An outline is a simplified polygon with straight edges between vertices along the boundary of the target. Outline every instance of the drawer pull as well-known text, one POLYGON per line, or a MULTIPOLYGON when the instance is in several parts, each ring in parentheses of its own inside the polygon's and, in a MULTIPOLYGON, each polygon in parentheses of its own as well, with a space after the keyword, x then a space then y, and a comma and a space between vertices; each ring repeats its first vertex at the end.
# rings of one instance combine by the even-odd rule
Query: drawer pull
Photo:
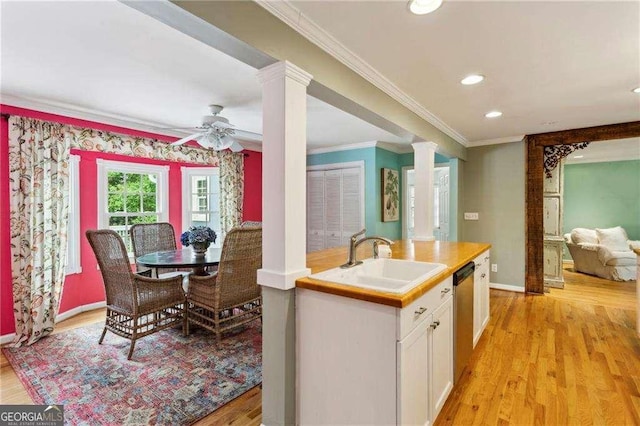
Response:
POLYGON ((423 314, 423 313, 427 311, 427 308, 423 307, 420 307, 419 309, 415 311, 415 315, 417 315, 418 316, 423 314))
POLYGON ((451 290, 451 288, 446 288, 442 290, 441 289, 441 294, 446 294, 450 292, 451 290))
POLYGON ((438 320, 434 321, 431 325, 431 328, 435 329, 440 325, 440 321, 438 320))
POLYGON ((481 278, 485 278, 486 277, 486 273, 482 273, 481 278))

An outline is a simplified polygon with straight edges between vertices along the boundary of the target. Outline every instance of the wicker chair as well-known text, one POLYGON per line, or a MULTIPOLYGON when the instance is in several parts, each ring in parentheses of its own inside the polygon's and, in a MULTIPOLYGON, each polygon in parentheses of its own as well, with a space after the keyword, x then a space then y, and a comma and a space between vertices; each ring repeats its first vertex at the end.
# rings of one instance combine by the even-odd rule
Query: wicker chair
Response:
POLYGON ((123 240, 114 230, 87 230, 86 235, 98 261, 105 288, 107 309, 105 326, 99 341, 101 345, 107 330, 131 340, 130 348, 127 359, 131 358, 137 339, 178 324, 183 323, 183 332, 187 333, 184 322, 184 307, 185 297, 182 287, 182 278, 178 276, 165 279, 150 278, 133 273, 123 240))
MULTIPOLYGON (((133 248, 135 258, 154 252, 173 250, 177 250, 174 228, 170 223, 144 223, 132 225, 129 231, 133 248)), ((175 276, 184 277, 190 273, 187 271, 179 271, 174 268, 149 268, 136 264, 137 273, 156 278, 167 278, 175 276)), ((186 287, 186 278, 183 283, 183 287, 186 287)))
POLYGON ((262 229, 257 227, 247 228, 237 227, 228 232, 224 241, 218 270, 215 274, 208 276, 200 276, 190 275, 187 296, 186 331, 188 335, 190 324, 197 324, 214 332, 219 342, 222 333, 261 317, 262 313, 262 306, 261 289, 257 282, 257 270, 262 266, 262 229))

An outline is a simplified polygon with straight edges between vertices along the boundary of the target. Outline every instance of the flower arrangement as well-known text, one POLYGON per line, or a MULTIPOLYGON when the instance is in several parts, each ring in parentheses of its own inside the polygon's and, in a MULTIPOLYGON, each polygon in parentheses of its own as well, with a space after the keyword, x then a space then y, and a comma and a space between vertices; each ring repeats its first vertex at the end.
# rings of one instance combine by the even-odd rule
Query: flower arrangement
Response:
POLYGON ((185 246, 194 245, 204 245, 208 247, 211 243, 215 243, 217 236, 214 230, 206 226, 191 226, 188 230, 182 233, 180 239, 181 243, 185 246))

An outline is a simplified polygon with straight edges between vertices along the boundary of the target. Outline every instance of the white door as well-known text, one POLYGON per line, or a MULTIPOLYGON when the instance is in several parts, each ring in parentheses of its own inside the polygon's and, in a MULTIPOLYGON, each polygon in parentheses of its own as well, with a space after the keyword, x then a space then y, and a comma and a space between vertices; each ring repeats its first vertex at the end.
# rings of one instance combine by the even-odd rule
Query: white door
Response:
POLYGON ((450 196, 449 167, 440 167, 435 169, 434 174, 434 236, 437 241, 449 241, 450 202, 449 204, 450 196))
POLYGON ((361 174, 359 168, 342 169, 342 245, 348 245, 350 240, 351 235, 355 234, 363 228, 362 219, 362 211, 363 209, 361 197, 361 174))
POLYGON ((325 189, 325 248, 330 248, 342 245, 342 170, 330 170, 325 172, 324 191, 325 189))
POLYGON ((311 252, 324 249, 324 224, 325 220, 324 215, 324 171, 311 171, 307 173, 307 252, 311 252))

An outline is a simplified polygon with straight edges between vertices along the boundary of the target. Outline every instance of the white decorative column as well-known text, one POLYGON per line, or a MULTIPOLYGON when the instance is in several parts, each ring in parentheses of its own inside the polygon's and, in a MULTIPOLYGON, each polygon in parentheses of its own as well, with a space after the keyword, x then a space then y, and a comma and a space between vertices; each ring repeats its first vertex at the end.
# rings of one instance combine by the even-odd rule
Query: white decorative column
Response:
POLYGON ((295 279, 311 274, 306 266, 306 89, 312 76, 294 65, 286 61, 276 63, 260 70, 258 76, 263 86, 263 109, 262 192, 263 252, 262 268, 258 272, 258 283, 262 285, 263 305, 263 346, 262 425, 284 425, 295 424, 295 279))
POLYGON ((434 176, 435 152, 437 144, 430 142, 418 142, 412 144, 414 151, 415 190, 414 211, 414 235, 413 240, 420 241, 431 241, 435 239, 433 233, 433 219, 434 176))

